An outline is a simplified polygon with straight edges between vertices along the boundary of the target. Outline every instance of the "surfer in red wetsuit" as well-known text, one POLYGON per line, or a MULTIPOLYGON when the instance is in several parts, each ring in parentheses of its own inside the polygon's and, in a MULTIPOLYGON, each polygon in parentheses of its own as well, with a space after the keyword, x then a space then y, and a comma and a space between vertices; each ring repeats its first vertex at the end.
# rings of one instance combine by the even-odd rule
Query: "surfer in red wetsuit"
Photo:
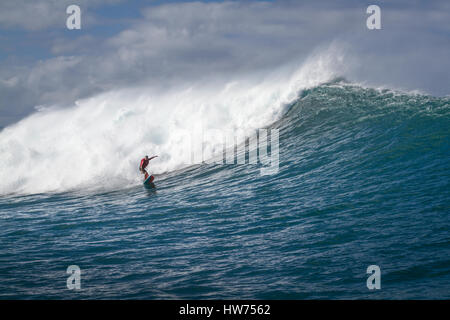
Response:
POLYGON ((145 180, 148 176, 148 172, 144 169, 148 166, 150 160, 154 159, 155 158, 159 156, 154 156, 150 158, 146 155, 145 158, 141 159, 140 165, 139 169, 142 174, 145 174, 145 180))

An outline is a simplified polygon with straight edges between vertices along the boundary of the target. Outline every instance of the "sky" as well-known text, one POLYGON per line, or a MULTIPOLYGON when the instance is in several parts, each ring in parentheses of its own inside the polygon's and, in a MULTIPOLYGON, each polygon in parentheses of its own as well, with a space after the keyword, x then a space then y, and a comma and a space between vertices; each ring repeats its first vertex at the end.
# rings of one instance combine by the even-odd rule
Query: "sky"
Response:
POLYGON ((251 74, 255 75, 303 62, 314 53, 332 49, 331 54, 338 52, 345 57, 340 62, 343 77, 350 81, 370 86, 391 88, 440 96, 450 95, 450 1, 391 0, 387 1, 333 0, 299 1, 203 1, 47 0, 1 0, 0 5, 0 128, 12 124, 41 108, 50 106, 69 107, 77 100, 106 92, 139 86, 162 90, 201 81, 208 82, 237 79, 251 74), (74 3, 81 8, 81 30, 69 30, 66 26, 66 8, 74 3), (366 25, 368 5, 377 4, 381 10, 381 30, 369 30, 366 25))

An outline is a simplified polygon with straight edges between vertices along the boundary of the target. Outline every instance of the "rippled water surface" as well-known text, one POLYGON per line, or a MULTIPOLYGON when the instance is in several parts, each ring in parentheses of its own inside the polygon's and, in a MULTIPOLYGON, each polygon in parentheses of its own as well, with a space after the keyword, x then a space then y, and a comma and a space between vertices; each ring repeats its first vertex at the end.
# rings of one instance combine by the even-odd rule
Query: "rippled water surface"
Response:
POLYGON ((0 298, 41 299, 45 298, 194 299, 200 298, 327 299, 381 298, 392 299, 450 299, 450 184, 450 154, 449 150, 450 99, 406 95, 342 85, 330 84, 305 91, 299 99, 273 127, 280 129, 280 165, 278 174, 261 176, 258 165, 200 165, 156 177, 154 189, 145 189, 140 185, 126 189, 104 192, 75 191, 53 194, 0 196, 0 298), (68 265, 78 265, 81 269, 81 291, 70 291, 66 286, 68 265), (374 264, 380 266, 382 289, 374 291, 368 290, 366 268, 374 264))

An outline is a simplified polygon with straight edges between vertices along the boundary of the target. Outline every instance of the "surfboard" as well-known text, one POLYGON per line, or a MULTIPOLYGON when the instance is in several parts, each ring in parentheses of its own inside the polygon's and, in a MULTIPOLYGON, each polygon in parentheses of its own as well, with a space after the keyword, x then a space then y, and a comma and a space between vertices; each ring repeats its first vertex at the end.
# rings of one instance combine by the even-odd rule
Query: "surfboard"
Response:
POLYGON ((152 175, 150 175, 144 180, 143 184, 146 185, 150 185, 154 179, 154 176, 152 175))

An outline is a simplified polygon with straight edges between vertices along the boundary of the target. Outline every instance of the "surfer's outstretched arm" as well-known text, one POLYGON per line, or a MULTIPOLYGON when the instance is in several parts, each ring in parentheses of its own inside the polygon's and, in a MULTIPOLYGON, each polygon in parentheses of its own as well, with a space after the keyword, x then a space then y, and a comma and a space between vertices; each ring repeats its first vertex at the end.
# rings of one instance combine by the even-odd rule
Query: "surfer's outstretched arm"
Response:
POLYGON ((157 157, 158 157, 158 155, 154 155, 156 156, 153 156, 148 159, 149 161, 157 157))

